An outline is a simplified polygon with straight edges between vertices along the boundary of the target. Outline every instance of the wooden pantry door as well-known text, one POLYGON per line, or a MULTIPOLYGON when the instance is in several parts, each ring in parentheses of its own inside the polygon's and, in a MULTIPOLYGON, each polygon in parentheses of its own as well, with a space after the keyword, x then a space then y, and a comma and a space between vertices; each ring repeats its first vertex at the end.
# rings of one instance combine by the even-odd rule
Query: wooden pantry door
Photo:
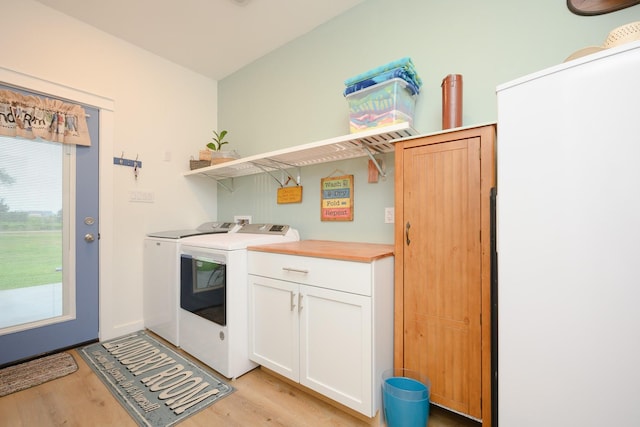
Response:
POLYGON ((402 163, 403 199, 403 274, 404 292, 403 299, 404 367, 426 374, 432 382, 431 402, 482 420, 482 374, 481 291, 482 252, 481 239, 480 136, 412 147, 404 150, 402 163))

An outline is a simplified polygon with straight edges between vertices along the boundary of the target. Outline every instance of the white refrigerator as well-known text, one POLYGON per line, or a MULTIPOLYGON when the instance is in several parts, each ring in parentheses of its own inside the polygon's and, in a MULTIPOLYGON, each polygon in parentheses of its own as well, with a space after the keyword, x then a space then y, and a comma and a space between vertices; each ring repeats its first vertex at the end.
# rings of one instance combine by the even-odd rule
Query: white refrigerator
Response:
POLYGON ((502 427, 553 426, 640 426, 640 41, 555 66, 497 87, 498 111, 497 260, 498 266, 498 422, 502 427))

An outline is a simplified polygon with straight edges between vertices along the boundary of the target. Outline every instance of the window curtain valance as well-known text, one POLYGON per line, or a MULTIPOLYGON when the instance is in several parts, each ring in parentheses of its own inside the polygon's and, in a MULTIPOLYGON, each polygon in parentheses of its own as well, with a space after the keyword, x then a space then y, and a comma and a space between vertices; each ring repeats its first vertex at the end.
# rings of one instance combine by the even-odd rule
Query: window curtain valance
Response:
POLYGON ((67 103, 60 100, 35 96, 28 96, 15 92, 0 89, 0 135, 30 139, 41 138, 48 141, 87 146, 91 145, 84 108, 79 105, 67 103))

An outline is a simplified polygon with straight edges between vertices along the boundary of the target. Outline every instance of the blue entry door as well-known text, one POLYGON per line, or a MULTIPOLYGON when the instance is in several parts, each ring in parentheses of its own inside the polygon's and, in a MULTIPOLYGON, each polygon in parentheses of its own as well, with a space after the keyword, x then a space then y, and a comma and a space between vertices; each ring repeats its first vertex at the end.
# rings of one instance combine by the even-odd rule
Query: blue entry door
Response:
MULTIPOLYGON (((14 363, 97 339, 99 322, 98 279, 99 239, 98 197, 99 167, 99 110, 85 105, 92 146, 71 146, 43 141, 31 141, 0 138, 0 241, 0 360, 0 366, 14 363), (49 162, 41 162, 44 155, 49 162)), ((2 89, 17 90, 0 85, 2 89)), ((28 93, 37 96, 53 96, 28 93)))

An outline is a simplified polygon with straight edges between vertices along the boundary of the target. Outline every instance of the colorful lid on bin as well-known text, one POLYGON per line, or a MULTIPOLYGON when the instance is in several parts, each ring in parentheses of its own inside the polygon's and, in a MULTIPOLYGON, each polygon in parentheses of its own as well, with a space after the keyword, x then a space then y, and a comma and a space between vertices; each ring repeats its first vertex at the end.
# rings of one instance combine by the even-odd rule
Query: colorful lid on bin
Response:
POLYGON ((417 72, 411 58, 406 57, 388 63, 364 72, 350 78, 346 79, 344 83, 347 87, 344 92, 345 96, 358 90, 395 78, 400 78, 408 82, 411 90, 414 94, 418 94, 422 85, 422 81, 417 72))

